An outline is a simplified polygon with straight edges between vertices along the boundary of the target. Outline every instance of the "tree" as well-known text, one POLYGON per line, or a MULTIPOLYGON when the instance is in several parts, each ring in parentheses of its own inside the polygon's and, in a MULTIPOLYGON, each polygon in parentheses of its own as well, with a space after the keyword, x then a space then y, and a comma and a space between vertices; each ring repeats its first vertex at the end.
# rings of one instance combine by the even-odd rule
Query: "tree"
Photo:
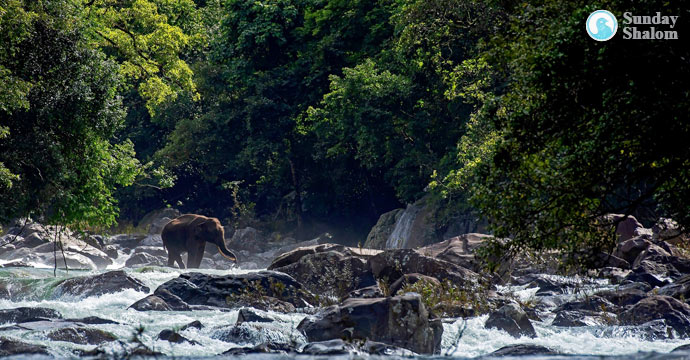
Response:
MULTIPOLYGON (((491 220, 495 235, 511 239, 496 246, 498 251, 513 254, 525 250, 561 250, 568 254, 570 263, 579 262, 591 265, 599 251, 608 250, 614 245, 613 224, 602 215, 609 213, 633 214, 646 206, 656 208, 655 216, 671 216, 685 226, 690 225, 688 194, 690 187, 690 148, 676 140, 690 135, 690 127, 687 118, 690 102, 684 79, 690 76, 688 43, 676 41, 627 41, 618 36, 607 42, 595 42, 582 29, 587 15, 599 7, 579 2, 541 1, 524 6, 506 7, 509 17, 497 34, 489 39, 479 56, 457 67, 449 77, 456 91, 448 96, 461 96, 477 104, 468 132, 460 142, 457 167, 444 180, 449 192, 469 192, 472 202, 491 220)), ((644 14, 660 11, 665 14, 688 14, 679 4, 656 1, 636 3, 612 1, 605 6, 617 15, 627 11, 644 14)))
POLYGON ((3 176, 9 176, 11 187, 5 186, 0 189, 0 219, 5 221, 12 217, 32 214, 43 216, 48 222, 69 225, 98 224, 108 225, 114 223, 117 212, 116 201, 112 193, 113 187, 129 185, 140 170, 129 142, 114 144, 109 141, 122 121, 124 110, 116 90, 120 83, 117 65, 98 51, 90 47, 83 31, 88 26, 72 3, 65 1, 46 2, 42 4, 11 1, 1 8, 2 48, 0 64, 4 77, 12 81, 4 85, 12 89, 3 97, 0 109, 0 127, 4 136, 0 141, 0 163, 4 164, 3 176))

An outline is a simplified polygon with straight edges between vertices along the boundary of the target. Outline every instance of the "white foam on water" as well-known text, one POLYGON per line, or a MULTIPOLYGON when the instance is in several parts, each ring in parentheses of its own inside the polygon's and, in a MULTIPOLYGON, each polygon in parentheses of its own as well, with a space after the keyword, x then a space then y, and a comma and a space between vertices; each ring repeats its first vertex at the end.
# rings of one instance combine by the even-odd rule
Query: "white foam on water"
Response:
POLYGON ((666 353, 681 345, 685 344, 688 340, 645 340, 637 336, 615 337, 598 337, 593 328, 574 327, 570 328, 551 327, 539 322, 533 322, 537 334, 537 338, 522 337, 518 339, 511 336, 506 332, 495 329, 484 329, 484 323, 488 318, 488 314, 478 317, 444 324, 444 332, 442 342, 443 354, 464 357, 474 357, 488 354, 505 346, 517 344, 531 344, 543 346, 565 354, 612 355, 626 355, 641 352, 654 352, 666 353))

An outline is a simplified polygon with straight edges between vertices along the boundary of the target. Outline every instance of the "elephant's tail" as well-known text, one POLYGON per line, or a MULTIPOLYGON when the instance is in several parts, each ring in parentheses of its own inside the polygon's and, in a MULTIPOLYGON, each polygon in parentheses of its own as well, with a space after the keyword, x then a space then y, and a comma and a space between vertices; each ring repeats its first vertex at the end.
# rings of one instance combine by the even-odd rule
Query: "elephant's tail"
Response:
POLYGON ((220 254, 232 261, 237 262, 237 260, 236 255, 226 248, 224 244, 222 245, 220 245, 216 244, 220 254))

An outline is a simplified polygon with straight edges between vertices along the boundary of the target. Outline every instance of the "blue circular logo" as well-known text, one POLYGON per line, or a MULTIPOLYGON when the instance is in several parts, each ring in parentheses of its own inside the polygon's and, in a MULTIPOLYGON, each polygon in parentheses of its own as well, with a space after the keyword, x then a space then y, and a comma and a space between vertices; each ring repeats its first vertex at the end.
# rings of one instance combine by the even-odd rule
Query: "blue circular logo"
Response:
POLYGON ((596 10, 589 15, 586 24, 586 28, 587 32, 591 38, 597 41, 606 41, 611 39, 615 35, 618 28, 617 18, 610 12, 606 10, 596 10))

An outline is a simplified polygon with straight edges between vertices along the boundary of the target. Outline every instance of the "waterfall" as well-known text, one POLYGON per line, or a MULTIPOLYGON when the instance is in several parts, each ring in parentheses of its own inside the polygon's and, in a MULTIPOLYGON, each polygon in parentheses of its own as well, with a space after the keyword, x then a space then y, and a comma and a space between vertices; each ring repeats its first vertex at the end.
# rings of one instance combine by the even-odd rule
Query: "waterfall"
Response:
POLYGON ((420 208, 410 203, 407 207, 396 221, 394 228, 387 240, 385 248, 390 249, 404 248, 410 236, 413 224, 420 209, 420 208))

